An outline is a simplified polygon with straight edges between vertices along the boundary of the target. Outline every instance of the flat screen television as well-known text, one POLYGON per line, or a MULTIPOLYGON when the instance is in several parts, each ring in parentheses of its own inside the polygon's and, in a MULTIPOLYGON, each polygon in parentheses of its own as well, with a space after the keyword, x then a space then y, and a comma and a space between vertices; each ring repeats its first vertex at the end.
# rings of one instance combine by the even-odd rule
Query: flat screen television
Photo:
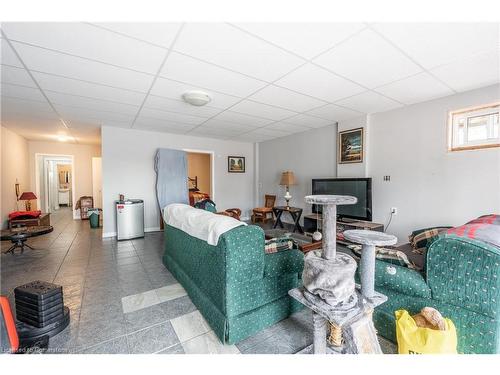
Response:
MULTIPOLYGON (((356 197, 358 201, 353 205, 341 205, 337 206, 337 213, 340 220, 345 218, 368 221, 372 221, 372 211, 371 178, 329 178, 327 179, 312 179, 312 194, 315 195, 325 194, 330 195, 348 195, 356 197)), ((317 205, 313 205, 312 209, 314 213, 321 213, 321 206, 317 205)))

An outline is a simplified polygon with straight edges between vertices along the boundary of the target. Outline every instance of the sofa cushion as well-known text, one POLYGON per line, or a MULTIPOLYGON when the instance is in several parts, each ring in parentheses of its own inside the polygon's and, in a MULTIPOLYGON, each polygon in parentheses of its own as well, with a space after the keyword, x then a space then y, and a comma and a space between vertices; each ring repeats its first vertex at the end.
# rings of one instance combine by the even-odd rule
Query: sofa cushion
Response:
POLYGON ((264 277, 276 277, 284 274, 297 273, 302 273, 304 262, 304 257, 302 252, 296 249, 288 250, 269 254, 265 254, 264 259, 264 277))
POLYGON ((376 262, 375 279, 376 290, 379 287, 390 289, 396 292, 413 296, 427 298, 431 298, 431 290, 428 286, 424 278, 420 272, 404 267, 377 260, 376 262))

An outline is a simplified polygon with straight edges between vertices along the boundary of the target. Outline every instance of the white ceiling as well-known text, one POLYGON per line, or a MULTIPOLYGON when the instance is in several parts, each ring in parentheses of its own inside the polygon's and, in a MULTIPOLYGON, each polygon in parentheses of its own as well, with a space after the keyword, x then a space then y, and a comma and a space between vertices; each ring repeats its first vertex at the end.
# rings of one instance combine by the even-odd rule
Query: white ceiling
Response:
POLYGON ((380 112, 500 82, 500 62, 499 23, 398 23, 375 24, 349 23, 186 23, 2 23, 1 47, 1 123, 30 139, 55 139, 59 133, 70 135, 77 143, 100 143, 100 125, 257 142, 284 136, 370 113, 380 112), (205 90, 213 100, 205 107, 191 106, 181 100, 182 93, 192 89, 205 90))

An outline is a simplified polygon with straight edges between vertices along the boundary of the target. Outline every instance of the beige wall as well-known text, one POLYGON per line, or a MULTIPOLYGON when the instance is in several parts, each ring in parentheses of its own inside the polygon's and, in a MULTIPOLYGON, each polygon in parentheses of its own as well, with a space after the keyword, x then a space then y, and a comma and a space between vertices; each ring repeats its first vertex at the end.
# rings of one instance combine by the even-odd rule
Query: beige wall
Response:
MULTIPOLYGON (((20 193, 30 189, 28 151, 28 143, 25 138, 1 126, 1 189, 0 193, 1 197, 1 222, 2 228, 5 228, 9 212, 16 210, 16 202, 15 187, 16 177, 20 185, 20 193)), ((24 202, 20 202, 19 208, 24 210, 24 202)))
POLYGON ((72 195, 73 199, 73 207, 80 196, 87 195, 92 195, 92 157, 101 156, 101 150, 100 146, 90 145, 82 145, 58 142, 28 141, 29 153, 30 177, 30 185, 34 192, 36 189, 36 181, 35 154, 67 155, 74 157, 74 169, 72 172, 72 178, 75 184, 75 190, 72 195))
POLYGON ((198 177, 198 187, 201 192, 207 193, 211 195, 211 155, 206 153, 187 153, 188 171, 188 176, 192 178, 196 176, 198 177))

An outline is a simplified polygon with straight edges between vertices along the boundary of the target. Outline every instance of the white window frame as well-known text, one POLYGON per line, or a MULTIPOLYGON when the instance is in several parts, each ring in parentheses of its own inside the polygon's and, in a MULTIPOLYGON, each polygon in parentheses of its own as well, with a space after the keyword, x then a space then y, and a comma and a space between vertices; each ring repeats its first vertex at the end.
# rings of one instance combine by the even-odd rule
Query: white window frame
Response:
MULTIPOLYGON (((468 133, 467 128, 469 119, 481 116, 495 114, 500 114, 500 102, 496 102, 491 104, 473 107, 452 111, 449 112, 448 127, 448 151, 455 151, 470 150, 496 147, 500 147, 500 131, 498 137, 485 140, 473 141, 468 141, 467 138, 468 133), (463 145, 458 145, 458 125, 461 119, 465 119, 465 127, 464 131, 465 141, 463 145)), ((493 131, 493 116, 488 123, 488 131, 491 135, 493 131)))

